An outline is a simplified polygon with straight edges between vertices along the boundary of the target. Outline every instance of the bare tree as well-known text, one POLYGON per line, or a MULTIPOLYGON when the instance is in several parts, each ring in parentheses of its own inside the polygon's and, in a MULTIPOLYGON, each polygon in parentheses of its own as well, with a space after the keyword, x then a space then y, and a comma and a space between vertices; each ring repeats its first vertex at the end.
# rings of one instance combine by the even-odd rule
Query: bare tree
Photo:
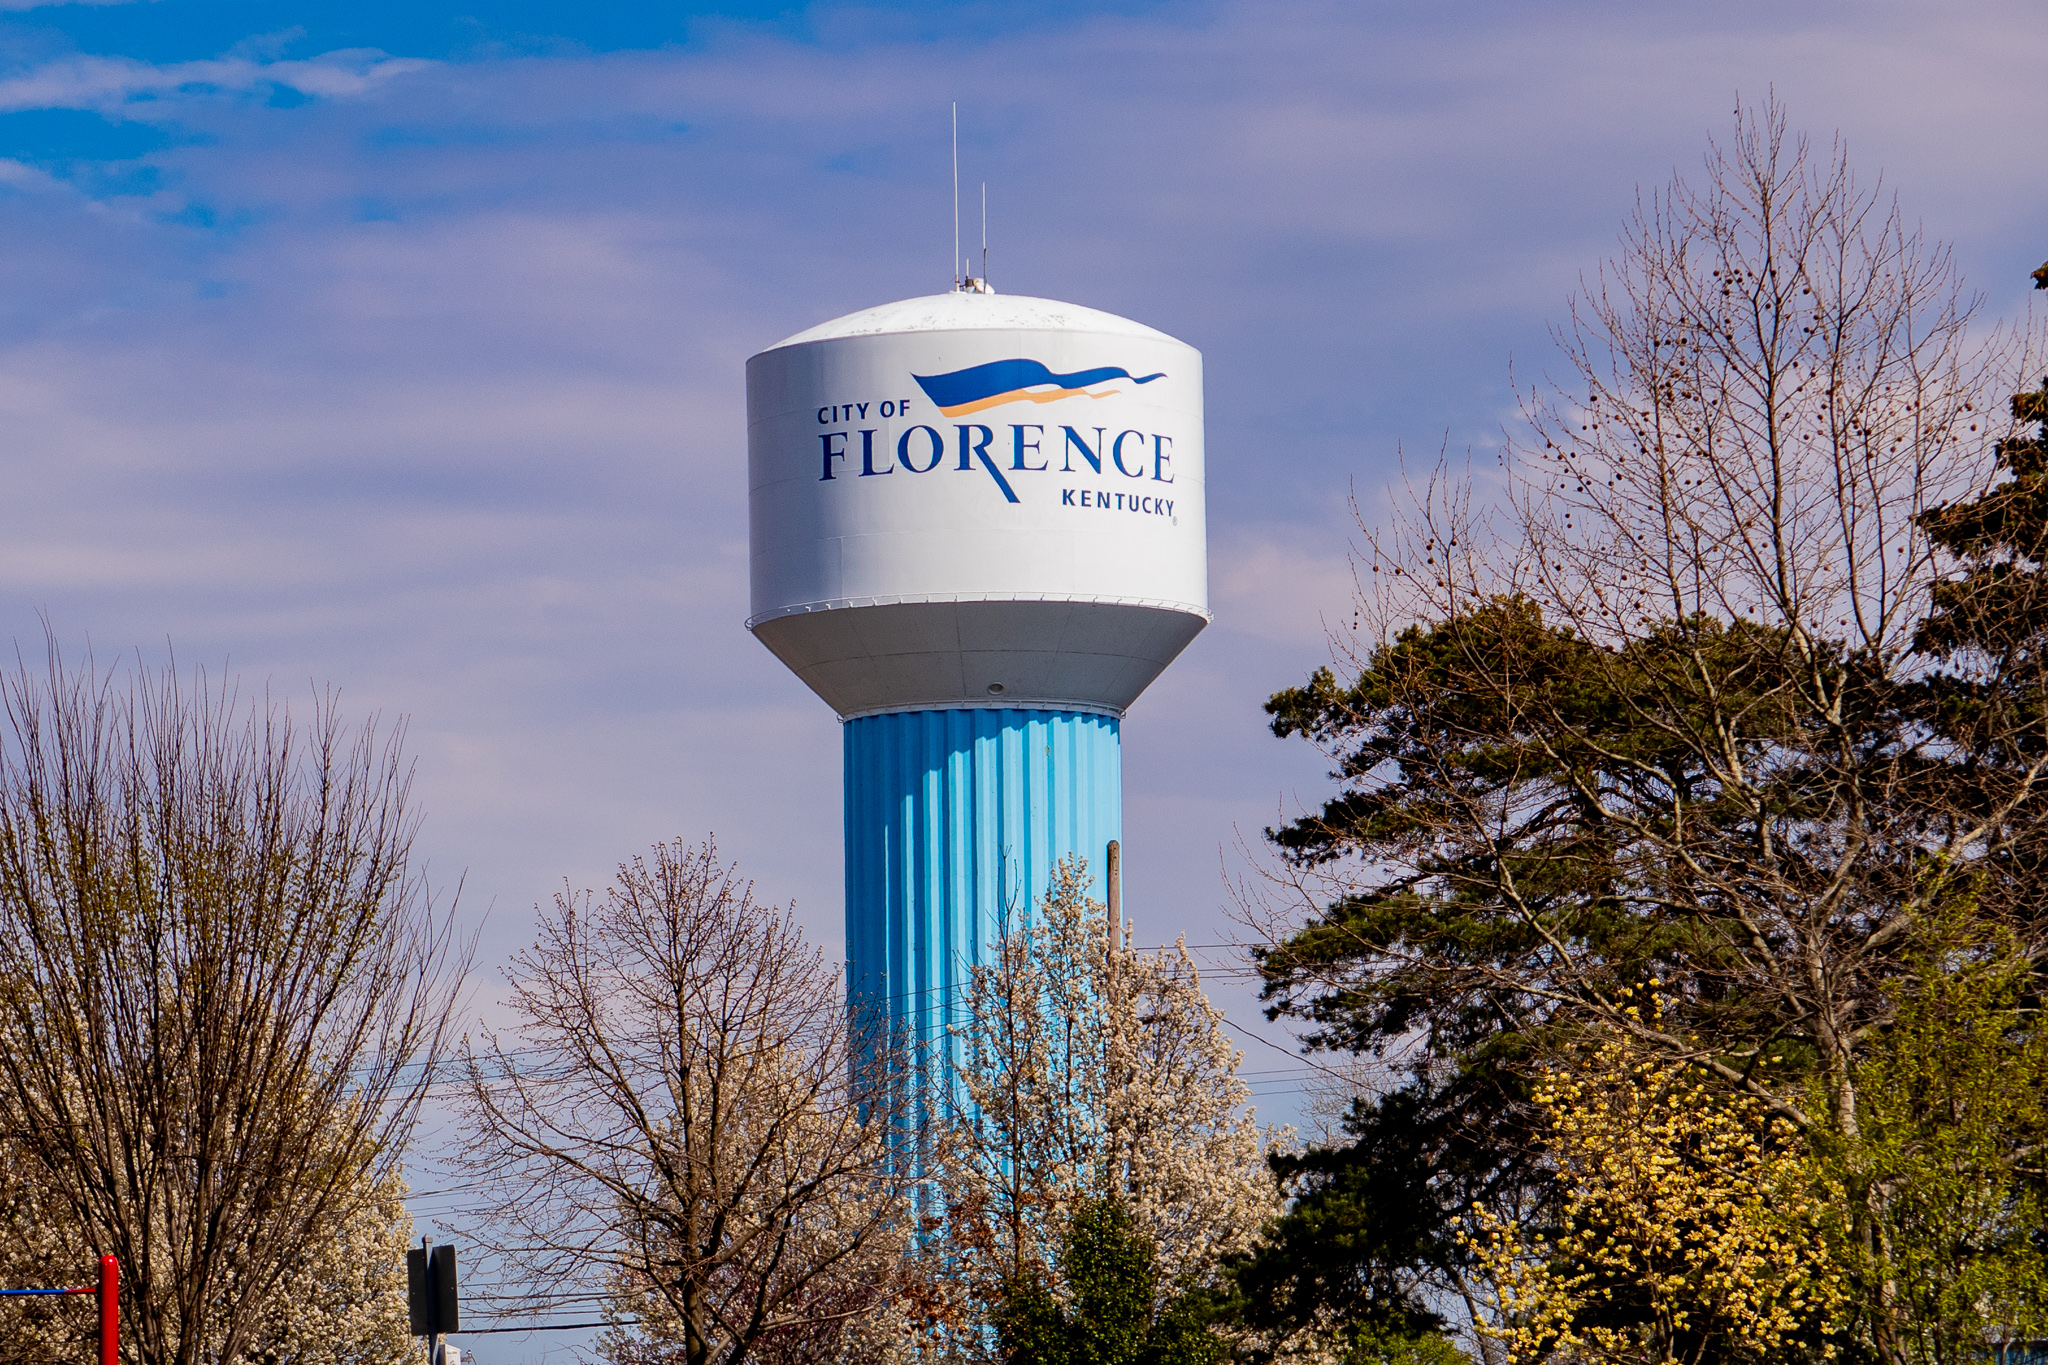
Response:
POLYGON ((125 692, 111 675, 67 668, 53 647, 46 672, 20 670, 0 682, 0 1106, 9 1157, 24 1163, 39 1208, 83 1240, 76 1254, 114 1253, 123 1267, 124 1353, 149 1365, 234 1361, 282 1346, 270 1301, 300 1278, 327 1242, 388 1206, 408 1136, 445 1040, 461 959, 408 858, 416 823, 405 808, 409 775, 397 738, 344 729, 326 698, 305 730, 275 705, 239 705, 231 691, 137 668, 125 692))
POLYGON ((639 1316, 639 1331, 614 1335, 611 1354, 623 1361, 678 1357, 688 1365, 734 1365, 796 1341, 822 1359, 842 1326, 885 1296, 908 1233, 904 1164, 893 1160, 889 1140, 892 1086, 877 1082, 849 1022, 840 984, 787 911, 760 905, 709 843, 694 849, 665 843, 621 866, 605 893, 564 891, 541 917, 537 941, 508 968, 514 1043, 490 1033, 466 1052, 468 1108, 465 1166, 494 1196, 485 1211, 496 1251, 536 1283, 588 1285, 639 1316))

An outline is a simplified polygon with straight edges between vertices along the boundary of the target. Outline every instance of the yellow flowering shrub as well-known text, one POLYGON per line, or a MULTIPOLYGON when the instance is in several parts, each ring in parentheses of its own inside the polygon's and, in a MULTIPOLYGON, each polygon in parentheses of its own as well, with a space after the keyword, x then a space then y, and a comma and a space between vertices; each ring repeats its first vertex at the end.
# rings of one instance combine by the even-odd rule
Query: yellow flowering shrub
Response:
POLYGON ((1736 1358, 1781 1359, 1802 1344, 1824 1358, 1833 1352, 1819 1337, 1846 1300, 1842 1272, 1832 1258, 1823 1227, 1833 1191, 1817 1187, 1797 1135, 1756 1100, 1716 1093, 1672 1064, 1651 1059, 1622 1039, 1599 1047, 1582 1065, 1553 1068, 1535 1093, 1548 1121, 1548 1149, 1561 1189, 1555 1225, 1538 1230, 1477 1207, 1462 1223, 1461 1237, 1494 1287, 1498 1317, 1484 1331, 1503 1342, 1511 1361, 1677 1362, 1736 1358))

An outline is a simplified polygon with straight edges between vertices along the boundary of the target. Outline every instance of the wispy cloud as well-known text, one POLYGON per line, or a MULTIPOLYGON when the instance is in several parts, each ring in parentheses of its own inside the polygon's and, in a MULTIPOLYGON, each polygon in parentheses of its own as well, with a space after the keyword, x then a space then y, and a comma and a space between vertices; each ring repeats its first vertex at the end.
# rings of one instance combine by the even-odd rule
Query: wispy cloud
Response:
POLYGON ((46 172, 17 160, 0 158, 0 185, 15 189, 50 189, 58 187, 58 182, 46 172))
POLYGON ((72 6, 92 7, 131 4, 138 0, 0 0, 0 12, 16 12, 72 6))
POLYGON ((433 63, 419 59, 395 57, 375 50, 335 51, 309 59, 267 61, 241 56, 158 65, 121 57, 81 56, 51 62, 0 79, 0 111, 70 109, 134 116, 147 110, 139 107, 169 99, 248 94, 281 87, 316 99, 357 97, 395 78, 431 67, 433 63))

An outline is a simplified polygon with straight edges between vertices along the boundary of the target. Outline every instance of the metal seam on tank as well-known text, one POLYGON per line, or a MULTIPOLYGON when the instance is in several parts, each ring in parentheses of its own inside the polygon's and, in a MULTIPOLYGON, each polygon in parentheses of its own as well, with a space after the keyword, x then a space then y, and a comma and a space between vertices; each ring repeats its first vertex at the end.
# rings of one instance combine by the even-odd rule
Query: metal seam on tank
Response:
MULTIPOLYGON (((1016 805, 1012 798, 1014 770, 1010 752, 1011 733, 1006 724, 1007 712, 994 712, 980 721, 988 732, 987 743, 991 776, 990 808, 993 812, 992 821, 985 822, 989 828, 1005 831, 1014 839, 1018 826, 1016 805)), ((1031 912, 1028 877, 1021 880, 1013 871, 1022 872, 1023 864, 1013 844, 1006 845, 998 838, 992 848, 997 873, 996 894, 1004 905, 1020 911, 1028 918, 1031 912)))
POLYGON ((1020 763, 1029 728, 1028 718, 1021 726, 1004 725, 997 735, 1000 758, 1002 815, 1000 824, 1016 831, 1016 846, 1005 861, 1015 860, 1019 873, 1017 892, 1028 907, 1027 914, 1035 915, 1036 907, 1033 881, 1030 874, 1037 866, 1032 840, 1032 825, 1028 774, 1020 763))
MULTIPOLYGON (((857 742, 858 736, 850 728, 844 735, 842 760, 844 765, 842 828, 844 842, 845 908, 849 986, 868 1002, 885 993, 869 975, 853 977, 857 963, 870 975, 874 969, 874 923, 857 921, 858 890, 868 884, 871 872, 872 847, 860 837, 859 813, 870 798, 865 750, 857 742)), ((861 1022, 872 1026, 872 1018, 861 1022)))
MULTIPOLYGON (((985 828, 992 819, 999 826, 1001 811, 996 747, 993 736, 987 732, 988 712, 973 715, 971 748, 974 764, 973 790, 969 796, 977 829, 985 828)), ((998 855, 996 867, 990 865, 991 851, 996 840, 975 838, 974 843, 977 875, 982 884, 976 902, 978 912, 991 909, 999 913, 1006 890, 998 855)))
MULTIPOLYGON (((762 356, 849 340, 942 334, 950 332, 1023 334, 1040 332, 1061 337, 1084 336, 1120 340, 1162 341, 1183 346, 1199 356, 1199 350, 1178 338, 1130 318, 1081 305, 1060 305, 1091 316, 1077 317, 1070 314, 1043 315, 1028 320, 996 321, 956 310, 954 316, 940 321, 933 311, 923 315, 933 320, 925 325, 888 326, 874 330, 823 331, 866 313, 877 313, 918 300, 903 300, 831 319, 794 334, 748 357, 748 364, 762 356), (1108 328, 1092 320, 1099 316, 1125 325, 1108 328)), ((1018 301, 1058 303, 1026 296, 1000 296, 1007 304, 1018 301)), ((950 295, 937 295, 934 299, 950 299, 950 295)))
MULTIPOLYGON (((920 881, 920 844, 917 818, 923 767, 913 733, 899 737, 893 748, 898 766, 894 789, 900 793, 896 821, 901 830, 904 849, 902 885, 899 906, 907 937, 907 950, 916 967, 912 988, 921 997, 932 988, 928 929, 924 921, 920 881), (906 737, 914 742, 902 742, 906 737)), ((929 1040, 920 1033, 916 1042, 927 1046, 929 1040)))
POLYGON ((855 737, 852 731, 842 728, 842 873, 844 936, 844 962, 850 1006, 863 992, 862 983, 854 978, 854 964, 862 959, 855 921, 856 888, 859 884, 860 845, 854 826, 854 814, 859 796, 859 786, 855 737))
POLYGON ((1015 721, 1005 725, 999 736, 1003 754, 1005 815, 1017 832, 1011 855, 1020 870, 1019 890, 1035 911, 1037 907, 1036 888, 1029 875, 1037 866, 1034 794, 1030 784, 1031 773, 1025 764, 1026 750, 1034 718, 1028 712, 1021 715, 1013 711, 1005 718, 1016 717, 1015 721))
POLYGON ((789 616, 881 606, 1004 603, 1056 603, 1144 608, 1197 616, 1208 623, 1215 618, 1206 605, 1170 599, 1077 594, 985 593, 891 595, 825 599, 781 607, 746 618, 745 626, 750 632, 760 625, 789 616))
MULTIPOLYGON (((917 746, 915 729, 898 723, 884 723, 884 742, 888 745, 894 765, 891 790, 897 794, 892 820, 900 829, 906 852, 900 894, 892 909, 902 925, 907 952, 914 967, 914 979, 910 984, 913 1001, 925 998, 932 988, 928 927, 924 924, 921 870, 923 849, 918 820, 922 795, 922 755, 917 746)), ((919 1046, 928 1043, 921 1028, 914 1036, 919 1046)))
POLYGON ((1127 331, 1049 318, 1026 323, 948 320, 923 326, 904 326, 868 331, 847 331, 810 337, 809 333, 844 319, 837 319, 793 335, 748 357, 746 364, 767 355, 856 340, 937 335, 960 332, 1021 334, 1040 333, 1063 338, 1081 336, 1111 340, 1163 341, 1183 346, 1200 357, 1200 351, 1178 338, 1129 319, 1118 318, 1137 330, 1127 331))
MULTIPOLYGON (((892 1001, 907 985, 898 975, 902 969, 900 946, 895 941, 894 918, 885 914, 876 929, 876 959, 884 995, 884 1012, 893 1015, 892 1001)), ((893 874, 894 840, 890 837, 886 815, 881 822, 880 837, 872 850, 871 883, 879 895, 882 907, 886 908, 893 874)), ((889 784, 889 753, 886 747, 876 747, 871 758, 873 787, 868 799, 869 805, 886 810, 889 784)))
POLYGON ((1090 860, 1090 896, 1101 898, 1101 842, 1120 836, 1120 724, 1114 717, 1018 707, 1009 711, 885 716, 848 724, 846 752, 850 972, 890 1018, 931 1045, 935 1065, 955 1061, 961 1045, 948 1027, 959 1017, 961 991, 1011 895, 1028 915, 1048 884, 1055 858, 1071 854, 1090 860), (876 936, 885 937, 890 969, 886 990, 874 980, 876 936))
POLYGON ((1028 860, 1027 866, 1034 870, 1046 867, 1054 843, 1050 826, 1053 804, 1043 786, 1044 771, 1040 763, 1040 753, 1046 729, 1043 719, 1034 714, 1026 717, 1018 737, 1020 767, 1019 783, 1025 807, 1024 814, 1025 832, 1023 838, 1028 860))
MULTIPOLYGON (((906 984, 901 977, 900 953, 893 939, 893 919, 884 913, 869 929, 880 997, 877 1013, 885 1018, 893 1015, 892 1002, 906 984)), ((870 784, 864 798, 866 806, 877 807, 886 802, 888 787, 888 749, 882 746, 874 746, 869 753, 864 774, 870 784)), ((868 868, 869 885, 878 888, 885 908, 891 871, 891 843, 884 829, 882 838, 869 849, 868 868)))
MULTIPOLYGON (((1094 766, 1091 760, 1100 745, 1099 724, 1077 730, 1072 753, 1067 765, 1068 779, 1075 789, 1071 805, 1076 811, 1076 827, 1071 836, 1071 842, 1079 844, 1084 816, 1080 814, 1084 809, 1090 822, 1099 815, 1095 809, 1096 795, 1091 778, 1094 766), (1084 793, 1081 789, 1085 784, 1090 789, 1084 793)), ((1105 856, 1091 850, 1088 855, 1092 885, 1099 885, 1105 856)))
MULTIPOLYGON (((945 808, 938 814, 947 824, 949 894, 943 908, 947 922, 948 959, 945 976, 955 987, 941 1003, 949 1024, 966 1003, 960 998, 958 986, 964 979, 958 958, 964 940, 972 937, 974 922, 972 908, 977 894, 971 867, 964 862, 960 854, 971 842, 975 818, 971 806, 960 798, 965 764, 959 748, 956 719, 935 713, 926 722, 935 735, 940 753, 945 759, 945 808)), ((955 1051, 950 1038, 947 1047, 949 1056, 955 1051)))
POLYGON ((899 979, 892 981, 892 1000, 921 989, 915 943, 915 925, 907 911, 911 903, 904 886, 912 856, 906 846, 909 821, 905 818, 914 801, 914 794, 905 790, 903 776, 909 766, 899 739, 885 730, 880 737, 881 775, 879 808, 884 812, 883 824, 890 851, 882 893, 882 903, 890 917, 890 952, 899 979))
MULTIPOLYGON (((922 798, 926 764, 920 736, 913 727, 908 742, 898 746, 903 758, 902 789, 905 793, 904 825, 910 830, 915 851, 905 885, 914 898, 907 903, 908 919, 915 928, 917 939, 914 949, 919 963, 919 999, 930 999, 942 990, 946 979, 933 942, 932 911, 923 874, 926 852, 917 807, 922 798)), ((928 1049, 934 1041, 930 1031, 929 1011, 924 1012, 926 1026, 919 1034, 920 1045, 928 1049)))
MULTIPOLYGON (((948 976, 955 981, 965 980, 974 957, 972 938, 972 884, 959 855, 969 835, 968 811, 957 796, 962 787, 964 760, 959 751, 957 718, 935 713, 930 722, 939 732, 939 753, 943 757, 947 804, 939 816, 947 823, 946 865, 943 870, 947 890, 946 907, 950 953, 954 955, 948 976)), ((955 996, 944 1001, 947 1025, 958 1021, 963 1002, 955 996)), ((950 1062, 956 1050, 949 1033, 946 1050, 950 1062)))
POLYGON ((936 995, 932 1012, 934 1037, 928 1043, 950 1058, 952 1049, 945 1028, 955 974, 950 968, 953 942, 942 861, 947 833, 943 826, 947 799, 945 770, 933 761, 940 749, 934 741, 934 718, 916 718, 908 722, 915 736, 920 782, 926 805, 921 831, 925 840, 920 859, 924 872, 921 882, 924 899, 921 916, 931 937, 929 957, 936 995))
MULTIPOLYGON (((864 903, 862 892, 872 881, 872 850, 861 815, 880 787, 868 775, 873 747, 859 743, 863 736, 850 726, 843 731, 843 810, 846 934, 850 999, 857 991, 867 1009, 881 992, 872 978, 876 945, 874 939, 878 926, 873 916, 859 913, 864 903)), ((856 1021, 866 1028, 877 1023, 870 1017, 856 1021)))
POLYGON ((1021 696, 998 701, 970 698, 925 699, 863 709, 842 714, 839 718, 843 724, 881 716, 930 712, 1000 712, 1019 709, 1018 702, 1024 702, 1024 709, 1096 715, 1120 720, 1124 713, 1117 708, 1096 702, 1054 697, 1021 696))
POLYGON ((905 752, 905 745, 890 744, 886 750, 894 770, 888 774, 889 790, 896 794, 888 828, 895 837, 896 851, 891 860, 891 884, 885 903, 895 912, 892 917, 899 927, 896 949, 903 963, 902 984, 896 990, 912 992, 914 999, 928 987, 918 949, 914 905, 907 891, 914 874, 914 853, 910 846, 913 826, 908 816, 914 807, 914 797, 905 780, 914 756, 905 752))
MULTIPOLYGON (((1070 847, 1079 846, 1084 822, 1092 812, 1088 808, 1087 794, 1082 791, 1087 758, 1092 756, 1094 745, 1093 724, 1080 722, 1055 739, 1067 752, 1048 756, 1048 780, 1066 787, 1064 806, 1068 814, 1069 828, 1062 831, 1063 842, 1070 847)), ((1099 874, 1101 857, 1084 848, 1081 855, 1087 859, 1091 879, 1099 874)))

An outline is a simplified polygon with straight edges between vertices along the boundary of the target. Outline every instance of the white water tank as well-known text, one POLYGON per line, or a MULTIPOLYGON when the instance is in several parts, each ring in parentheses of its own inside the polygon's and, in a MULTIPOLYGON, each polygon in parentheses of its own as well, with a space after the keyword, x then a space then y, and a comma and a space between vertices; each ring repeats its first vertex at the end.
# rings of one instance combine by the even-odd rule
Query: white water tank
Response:
POLYGON ((869 309, 808 329, 747 361, 752 608, 748 628, 844 718, 894 711, 1029 706, 1120 714, 1208 622, 1201 355, 1192 346, 1111 313, 1043 299, 961 290, 869 309))

